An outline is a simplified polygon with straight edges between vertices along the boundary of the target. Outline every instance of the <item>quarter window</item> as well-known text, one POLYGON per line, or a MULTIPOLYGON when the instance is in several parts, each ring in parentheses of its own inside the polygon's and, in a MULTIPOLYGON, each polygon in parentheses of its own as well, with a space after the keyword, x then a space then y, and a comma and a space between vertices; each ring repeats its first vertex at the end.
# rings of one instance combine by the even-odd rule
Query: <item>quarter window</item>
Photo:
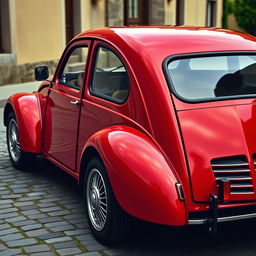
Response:
POLYGON ((88 53, 88 49, 87 45, 82 47, 78 47, 73 49, 68 59, 64 65, 64 67, 60 73, 59 78, 59 83, 76 89, 79 90, 82 88, 84 72, 85 67, 88 53))
POLYGON ((124 102, 127 98, 129 93, 129 79, 127 71, 124 65, 118 56, 114 52, 107 48, 103 47, 98 47, 96 55, 94 71, 92 80, 91 89, 92 94, 96 95, 103 98, 120 103, 124 102))

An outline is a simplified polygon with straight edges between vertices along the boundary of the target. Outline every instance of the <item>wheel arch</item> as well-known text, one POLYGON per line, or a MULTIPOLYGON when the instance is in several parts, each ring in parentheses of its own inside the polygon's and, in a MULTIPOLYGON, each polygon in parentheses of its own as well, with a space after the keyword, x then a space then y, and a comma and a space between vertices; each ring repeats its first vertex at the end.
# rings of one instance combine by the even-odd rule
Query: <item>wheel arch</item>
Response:
POLYGON ((94 157, 98 157, 103 163, 112 188, 113 192, 118 203, 124 211, 133 216, 148 221, 168 225, 185 225, 187 221, 185 202, 180 200, 176 188, 177 178, 173 171, 160 151, 151 139, 141 132, 131 127, 113 126, 102 130, 93 135, 86 143, 81 159, 79 181, 80 185, 83 184, 83 180, 85 176, 85 168, 88 162, 94 157))
POLYGON ((103 162, 101 157, 97 150, 92 146, 88 146, 84 151, 82 156, 81 159, 79 175, 79 185, 83 190, 83 184, 86 173, 86 168, 89 162, 92 158, 97 157, 103 162))
POLYGON ((4 111, 4 125, 7 126, 7 122, 9 114, 12 112, 14 112, 15 114, 15 112, 11 104, 9 103, 8 102, 5 106, 4 111))
POLYGON ((18 125, 18 130, 20 138, 20 145, 21 149, 25 152, 34 153, 41 153, 42 128, 41 115, 40 109, 40 105, 38 101, 38 93, 18 93, 13 95, 8 99, 4 109, 4 125, 7 126, 8 115, 12 112, 14 112, 18 125))

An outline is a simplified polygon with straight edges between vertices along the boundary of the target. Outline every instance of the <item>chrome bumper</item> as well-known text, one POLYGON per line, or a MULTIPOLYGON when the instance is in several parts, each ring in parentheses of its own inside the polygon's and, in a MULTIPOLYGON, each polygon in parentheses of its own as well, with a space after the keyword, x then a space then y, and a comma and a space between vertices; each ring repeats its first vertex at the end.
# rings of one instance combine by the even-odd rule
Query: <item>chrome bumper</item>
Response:
MULTIPOLYGON (((250 214, 238 215, 225 217, 221 217, 217 218, 217 222, 219 223, 224 222, 233 221, 247 219, 256 218, 256 213, 252 213, 250 214)), ((195 225, 208 224, 209 220, 208 218, 203 218, 205 219, 190 219, 188 222, 189 225, 195 225)))

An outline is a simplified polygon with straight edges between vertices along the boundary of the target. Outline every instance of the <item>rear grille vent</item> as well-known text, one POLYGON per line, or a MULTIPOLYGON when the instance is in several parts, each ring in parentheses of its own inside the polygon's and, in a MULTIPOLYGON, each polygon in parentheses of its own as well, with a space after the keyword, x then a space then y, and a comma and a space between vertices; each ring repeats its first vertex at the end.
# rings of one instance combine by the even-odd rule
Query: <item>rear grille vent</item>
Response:
MULTIPOLYGON (((229 157, 214 159, 211 162, 212 169, 215 176, 216 180, 223 178, 227 178, 230 182, 230 193, 233 194, 242 194, 253 193, 253 189, 252 180, 250 173, 250 169, 249 164, 245 156, 236 156, 232 157, 229 157)), ((255 156, 255 160, 254 161, 256 166, 256 154, 255 156)))

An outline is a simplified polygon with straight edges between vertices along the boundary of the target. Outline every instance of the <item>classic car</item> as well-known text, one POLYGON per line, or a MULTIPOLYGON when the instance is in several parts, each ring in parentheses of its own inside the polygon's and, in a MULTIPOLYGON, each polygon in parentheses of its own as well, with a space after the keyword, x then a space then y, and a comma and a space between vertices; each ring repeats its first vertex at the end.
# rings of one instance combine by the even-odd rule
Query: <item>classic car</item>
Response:
POLYGON ((98 29, 82 33, 74 38, 67 46, 60 60, 53 78, 48 81, 49 72, 47 67, 43 65, 35 67, 36 80, 43 81, 35 93, 16 93, 8 99, 4 111, 4 123, 7 127, 7 143, 11 162, 17 169, 24 169, 40 153, 75 178, 83 189, 85 205, 91 231, 98 240, 107 244, 119 242, 128 234, 131 216, 146 221, 164 225, 176 226, 205 224, 213 234, 217 231, 217 223, 256 217, 256 39, 248 34, 213 28, 163 26, 157 27, 141 27, 118 27, 98 29))

